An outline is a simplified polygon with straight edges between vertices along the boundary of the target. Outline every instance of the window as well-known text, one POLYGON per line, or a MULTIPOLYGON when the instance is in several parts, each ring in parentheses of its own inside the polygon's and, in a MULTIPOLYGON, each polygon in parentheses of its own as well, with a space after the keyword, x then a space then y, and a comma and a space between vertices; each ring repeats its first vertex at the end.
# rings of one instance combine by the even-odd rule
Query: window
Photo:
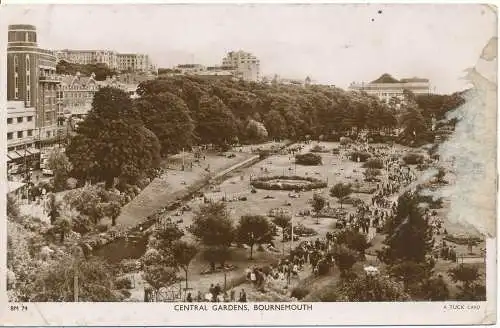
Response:
POLYGON ((33 120, 33 116, 28 116, 27 119, 28 122, 32 122, 33 120))
POLYGON ((29 55, 26 55, 26 101, 29 102, 30 102, 30 62, 29 55))
POLYGON ((18 131, 17 134, 17 138, 23 138, 23 131, 18 131))
POLYGON ((13 132, 8 132, 7 134, 7 138, 8 140, 12 140, 13 138, 13 132))
POLYGON ((31 137, 32 135, 33 137, 33 130, 28 130, 27 132, 27 136, 31 137))
POLYGON ((17 117, 17 123, 22 123, 23 121, 23 117, 17 117))
POLYGON ((29 40, 29 34, 27 31, 25 34, 25 41, 28 42, 29 40))
POLYGON ((13 118, 7 118, 7 124, 12 124, 13 122, 13 118))

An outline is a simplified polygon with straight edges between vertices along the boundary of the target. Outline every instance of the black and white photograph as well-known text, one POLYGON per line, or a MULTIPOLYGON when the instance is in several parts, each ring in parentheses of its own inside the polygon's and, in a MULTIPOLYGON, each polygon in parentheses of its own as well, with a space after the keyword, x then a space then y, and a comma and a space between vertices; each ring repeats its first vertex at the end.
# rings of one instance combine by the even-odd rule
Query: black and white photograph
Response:
MULTIPOLYGON (((2 180, 6 195, 5 246, 7 315, 20 316, 35 303, 80 303, 99 307, 95 302, 168 304, 170 312, 185 316, 254 314, 254 323, 278 324, 263 316, 292 311, 293 315, 316 316, 314 306, 339 306, 354 303, 443 303, 432 310, 449 314, 455 306, 463 306, 472 323, 494 323, 497 314, 484 304, 496 303, 497 93, 497 7, 483 4, 271 4, 229 3, 225 4, 46 4, 2 5, 0 85, 5 176, 2 180)), ((54 313, 44 324, 57 322, 54 313)), ((389 314, 378 313, 380 324, 389 314)), ((355 322, 361 312, 348 317, 355 322)))

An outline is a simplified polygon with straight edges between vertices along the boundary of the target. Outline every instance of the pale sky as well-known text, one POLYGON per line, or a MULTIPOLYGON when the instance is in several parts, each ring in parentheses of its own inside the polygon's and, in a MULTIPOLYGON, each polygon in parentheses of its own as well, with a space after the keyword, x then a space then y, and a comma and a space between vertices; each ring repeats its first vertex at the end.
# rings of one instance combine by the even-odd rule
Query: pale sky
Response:
POLYGON ((397 4, 326 4, 302 5, 284 4, 264 5, 236 4, 210 5, 206 4, 172 5, 72 5, 8 6, 2 9, 2 20, 7 16, 9 24, 31 24, 37 26, 39 47, 50 49, 108 49, 120 52, 147 52, 158 67, 170 67, 181 63, 220 64, 227 51, 241 49, 252 53, 261 59, 261 75, 278 74, 283 77, 302 78, 309 76, 317 82, 332 84, 345 88, 352 82, 370 81, 387 72, 398 78, 418 76, 429 78, 438 93, 446 93, 460 90, 466 87, 462 78, 464 69, 474 66, 483 48, 491 37, 497 34, 496 15, 490 8, 476 4, 407 5, 397 4))

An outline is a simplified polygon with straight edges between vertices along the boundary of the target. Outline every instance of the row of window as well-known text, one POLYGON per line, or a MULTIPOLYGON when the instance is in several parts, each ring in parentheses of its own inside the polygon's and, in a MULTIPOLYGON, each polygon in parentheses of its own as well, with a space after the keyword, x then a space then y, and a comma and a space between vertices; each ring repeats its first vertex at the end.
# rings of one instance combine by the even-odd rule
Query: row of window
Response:
MULTIPOLYGON (((8 132, 7 135, 7 140, 12 140, 14 137, 14 132, 8 132)), ((17 131, 17 133, 16 134, 18 139, 24 137, 24 131, 17 131)), ((31 129, 26 131, 27 133, 27 135, 25 136, 29 137, 33 136, 33 130, 31 129)))
MULTIPOLYGON (((24 117, 17 117, 16 119, 17 123, 23 123, 24 119, 24 117)), ((14 120, 14 118, 7 118, 7 124, 13 124, 14 120)), ((26 119, 27 122, 32 122, 33 120, 33 116, 27 116, 26 119)))
MULTIPOLYGON (((16 134, 18 139, 24 138, 24 131, 17 131, 16 134)), ((14 138, 14 132, 8 132, 7 135, 7 140, 13 140, 14 138)), ((31 137, 33 136, 33 132, 34 130, 30 129, 32 130, 26 130, 27 133, 26 134, 27 137, 31 137)), ((46 137, 49 138, 52 136, 51 130, 46 132, 46 137)), ((54 133, 54 137, 56 135, 55 131, 54 133)))

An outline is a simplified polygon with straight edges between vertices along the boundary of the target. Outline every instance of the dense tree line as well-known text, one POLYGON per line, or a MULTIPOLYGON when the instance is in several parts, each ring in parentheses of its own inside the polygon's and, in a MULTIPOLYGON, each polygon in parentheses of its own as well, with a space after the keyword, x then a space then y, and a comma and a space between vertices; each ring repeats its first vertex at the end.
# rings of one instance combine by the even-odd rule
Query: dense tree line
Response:
POLYGON ((225 148, 234 143, 254 143, 272 139, 304 140, 308 138, 330 140, 337 140, 344 135, 356 136, 360 131, 369 131, 371 135, 392 134, 396 131, 401 131, 398 141, 405 144, 416 145, 434 140, 431 128, 433 118, 440 118, 448 111, 464 102, 460 94, 448 96, 417 96, 407 92, 405 107, 397 109, 392 103, 387 104, 372 96, 358 92, 348 92, 341 89, 318 85, 304 87, 239 81, 213 80, 184 76, 161 76, 157 79, 143 82, 136 89, 140 99, 132 100, 122 91, 110 88, 103 88, 95 95, 90 113, 80 126, 67 151, 76 178, 95 178, 111 185, 114 177, 132 183, 146 171, 156 167, 161 156, 176 153, 193 145, 210 143, 225 148))

